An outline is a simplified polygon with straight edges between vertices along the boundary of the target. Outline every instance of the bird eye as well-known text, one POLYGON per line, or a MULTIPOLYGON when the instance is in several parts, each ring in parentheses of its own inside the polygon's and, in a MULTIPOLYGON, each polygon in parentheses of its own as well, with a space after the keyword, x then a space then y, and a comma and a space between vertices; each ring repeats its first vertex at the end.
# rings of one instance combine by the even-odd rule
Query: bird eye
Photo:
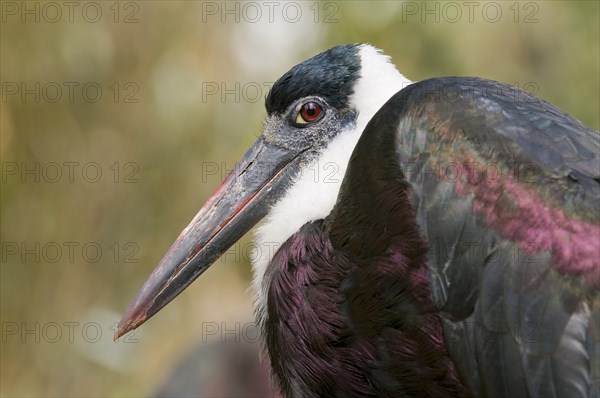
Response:
POLYGON ((321 118, 324 113, 323 108, 320 104, 314 101, 310 101, 303 104, 300 109, 296 118, 295 122, 300 125, 305 125, 316 122, 321 118))

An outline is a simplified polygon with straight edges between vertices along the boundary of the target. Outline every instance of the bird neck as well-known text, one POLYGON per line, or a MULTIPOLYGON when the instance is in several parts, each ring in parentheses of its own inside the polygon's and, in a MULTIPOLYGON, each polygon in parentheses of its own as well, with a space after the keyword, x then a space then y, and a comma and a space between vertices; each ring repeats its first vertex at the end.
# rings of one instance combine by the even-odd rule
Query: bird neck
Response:
POLYGON ((369 138, 369 145, 358 145, 347 168, 347 177, 340 188, 336 205, 326 219, 325 227, 335 248, 344 251, 357 258, 372 258, 385 254, 395 240, 402 242, 403 250, 410 250, 406 253, 415 267, 426 267, 426 242, 421 235, 414 208, 411 202, 410 184, 405 180, 395 149, 394 135, 375 132, 369 138))

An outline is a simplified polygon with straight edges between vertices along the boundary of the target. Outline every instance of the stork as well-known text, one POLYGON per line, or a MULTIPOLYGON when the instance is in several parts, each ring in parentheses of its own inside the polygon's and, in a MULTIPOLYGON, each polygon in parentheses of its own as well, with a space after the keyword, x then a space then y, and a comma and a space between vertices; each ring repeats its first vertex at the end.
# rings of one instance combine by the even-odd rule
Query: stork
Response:
POLYGON ((253 265, 257 316, 274 377, 286 397, 395 397, 404 396, 577 397, 600 396, 600 134, 545 101, 511 86, 478 78, 435 78, 411 84, 380 51, 366 44, 336 46, 292 68, 273 85, 266 99, 267 116, 262 134, 174 243, 135 298, 119 324, 117 337, 139 326, 178 295, 236 241, 263 219, 256 235, 258 244, 277 243, 277 251, 256 259, 253 265), (341 177, 328 179, 308 171, 331 164, 341 177))

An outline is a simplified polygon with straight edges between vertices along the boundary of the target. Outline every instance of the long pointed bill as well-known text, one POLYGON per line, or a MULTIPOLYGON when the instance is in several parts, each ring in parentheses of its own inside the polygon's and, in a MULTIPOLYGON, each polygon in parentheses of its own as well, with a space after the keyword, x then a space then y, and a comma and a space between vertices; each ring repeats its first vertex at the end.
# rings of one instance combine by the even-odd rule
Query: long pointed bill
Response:
POLYGON ((227 250, 259 221, 265 216, 270 206, 283 194, 286 184, 299 169, 300 155, 304 152, 294 152, 266 144, 261 136, 253 145, 180 235, 145 283, 119 323, 115 339, 139 326, 165 306, 187 287, 227 250))

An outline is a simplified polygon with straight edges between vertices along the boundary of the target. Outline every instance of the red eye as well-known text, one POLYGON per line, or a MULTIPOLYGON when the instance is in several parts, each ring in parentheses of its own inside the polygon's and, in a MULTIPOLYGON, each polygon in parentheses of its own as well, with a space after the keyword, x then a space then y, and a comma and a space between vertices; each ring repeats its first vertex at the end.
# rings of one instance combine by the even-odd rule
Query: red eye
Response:
POLYGON ((323 113, 323 108, 319 103, 315 102, 308 102, 303 104, 295 121, 300 124, 305 124, 314 122, 320 119, 323 113))

